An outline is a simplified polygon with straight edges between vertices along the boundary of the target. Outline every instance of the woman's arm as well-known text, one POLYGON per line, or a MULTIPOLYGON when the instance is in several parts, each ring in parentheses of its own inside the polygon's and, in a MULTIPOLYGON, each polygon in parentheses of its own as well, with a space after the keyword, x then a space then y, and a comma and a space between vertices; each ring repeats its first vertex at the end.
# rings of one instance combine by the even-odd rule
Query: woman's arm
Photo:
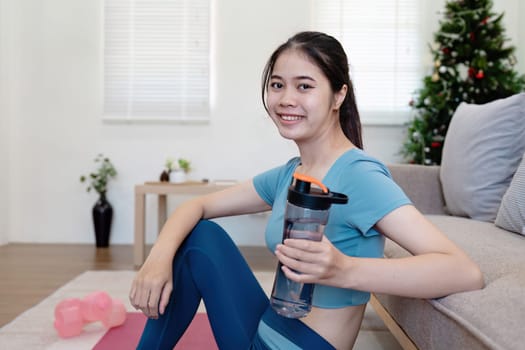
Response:
POLYGON ((214 193, 194 198, 188 201, 179 206, 169 217, 159 234, 157 241, 154 246, 168 254, 170 254, 170 263, 178 247, 193 228, 199 220, 259 212, 271 209, 258 195, 253 185, 252 181, 248 181, 214 193))
POLYGON ((376 224, 378 230, 414 255, 409 257, 393 259, 361 258, 347 256, 337 250, 325 237, 321 243, 302 240, 287 240, 284 245, 279 245, 276 253, 281 262, 288 267, 283 268, 289 278, 300 282, 318 283, 359 290, 419 298, 435 298, 458 292, 482 288, 484 283, 482 275, 477 265, 430 222, 413 205, 405 205, 391 212, 376 224), (302 272, 296 275, 291 269, 302 272))
POLYGON ((190 200, 177 207, 167 220, 161 231, 146 260, 133 281, 130 293, 130 301, 135 308, 140 309, 149 317, 158 318, 158 312, 163 313, 168 302, 172 289, 172 273, 171 268, 174 255, 180 245, 199 220, 227 216, 246 214, 269 210, 270 206, 263 201, 257 193, 251 180, 227 189, 190 200))
POLYGON ((410 257, 395 259, 383 259, 379 260, 367 259, 357 260, 351 269, 356 276, 353 282, 357 288, 364 289, 360 286, 366 286, 370 291, 419 298, 435 298, 458 292, 483 288, 484 284, 483 277, 479 268, 464 252, 451 241, 413 206, 407 205, 393 211, 378 222, 376 226, 378 230, 414 255, 410 257), (367 278, 368 273, 377 274, 374 278, 367 278))

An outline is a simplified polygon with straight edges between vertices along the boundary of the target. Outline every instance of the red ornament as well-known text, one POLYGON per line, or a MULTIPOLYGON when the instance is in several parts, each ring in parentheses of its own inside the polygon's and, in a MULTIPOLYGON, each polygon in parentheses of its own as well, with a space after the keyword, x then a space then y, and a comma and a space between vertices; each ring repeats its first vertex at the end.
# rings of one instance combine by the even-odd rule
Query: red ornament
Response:
POLYGON ((437 148, 441 146, 441 142, 440 142, 435 141, 431 143, 431 147, 433 148, 437 148))
POLYGON ((488 16, 486 17, 481 21, 481 25, 485 25, 489 22, 487 21, 491 18, 488 16))
POLYGON ((470 32, 469 36, 471 41, 475 41, 476 37, 475 38, 475 34, 474 32, 470 32))
POLYGON ((483 70, 479 70, 475 76, 478 79, 482 79, 484 78, 484 74, 483 70))
POLYGON ((473 77, 476 75, 476 72, 474 68, 473 67, 469 67, 468 72, 468 76, 472 78, 473 77))
POLYGON ((450 53, 450 49, 446 47, 444 47, 443 49, 442 47, 442 52, 446 55, 448 55, 450 53))

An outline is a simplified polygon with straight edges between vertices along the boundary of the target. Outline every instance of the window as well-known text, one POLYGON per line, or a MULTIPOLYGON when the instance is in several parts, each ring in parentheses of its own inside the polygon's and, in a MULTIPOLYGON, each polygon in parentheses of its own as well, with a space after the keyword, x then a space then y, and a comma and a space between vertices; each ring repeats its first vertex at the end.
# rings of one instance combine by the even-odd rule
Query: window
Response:
POLYGON ((340 40, 344 47, 349 59, 351 75, 362 120, 366 124, 402 124, 410 118, 409 102, 421 81, 423 70, 422 54, 421 50, 424 45, 419 21, 420 15, 420 0, 313 0, 313 21, 314 29, 328 33, 340 40))
POLYGON ((209 114, 209 94, 210 0, 105 0, 104 29, 104 119, 129 121, 134 120, 148 121, 179 120, 189 121, 206 120, 209 114))

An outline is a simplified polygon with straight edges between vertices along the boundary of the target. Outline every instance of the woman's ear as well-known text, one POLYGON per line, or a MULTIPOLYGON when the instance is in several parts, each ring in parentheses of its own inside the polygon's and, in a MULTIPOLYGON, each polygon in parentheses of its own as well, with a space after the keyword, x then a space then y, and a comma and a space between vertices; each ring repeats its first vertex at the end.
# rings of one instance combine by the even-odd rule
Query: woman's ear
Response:
POLYGON ((333 105, 334 110, 339 110, 346 97, 348 90, 348 86, 345 84, 343 84, 343 85, 339 91, 335 92, 334 97, 334 107, 333 105))

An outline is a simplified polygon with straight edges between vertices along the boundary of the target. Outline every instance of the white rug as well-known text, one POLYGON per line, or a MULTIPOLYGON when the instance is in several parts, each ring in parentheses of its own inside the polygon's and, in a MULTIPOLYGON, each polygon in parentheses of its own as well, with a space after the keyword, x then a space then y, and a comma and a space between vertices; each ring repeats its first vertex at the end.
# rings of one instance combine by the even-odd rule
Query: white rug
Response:
MULTIPOLYGON (((22 349, 71 350, 88 350, 93 348, 106 331, 99 322, 86 325, 81 335, 67 339, 61 339, 57 334, 53 326, 55 306, 62 300, 66 298, 81 298, 94 291, 102 290, 107 292, 111 297, 120 299, 125 304, 128 311, 135 311, 128 301, 129 288, 135 273, 134 271, 87 271, 67 283, 37 305, 23 313, 14 320, 0 329, 0 348, 12 350, 22 349)), ((355 349, 381 349, 396 350, 400 347, 371 308, 368 306, 355 349)), ((273 280, 273 272, 257 272, 256 276, 266 292, 270 293, 273 280)), ((202 305, 200 311, 205 311, 202 305)))
POLYGON ((0 343, 4 349, 62 349, 66 350, 79 349, 91 349, 106 332, 102 325, 98 322, 86 325, 81 335, 67 339, 61 339, 57 334, 53 326, 54 318, 54 308, 60 301, 66 298, 81 298, 94 291, 101 290, 108 292, 111 297, 119 299, 124 302, 129 311, 133 310, 127 298, 130 284, 135 273, 134 271, 87 271, 67 283, 37 305, 23 313, 10 323, 0 329, 0 343))

